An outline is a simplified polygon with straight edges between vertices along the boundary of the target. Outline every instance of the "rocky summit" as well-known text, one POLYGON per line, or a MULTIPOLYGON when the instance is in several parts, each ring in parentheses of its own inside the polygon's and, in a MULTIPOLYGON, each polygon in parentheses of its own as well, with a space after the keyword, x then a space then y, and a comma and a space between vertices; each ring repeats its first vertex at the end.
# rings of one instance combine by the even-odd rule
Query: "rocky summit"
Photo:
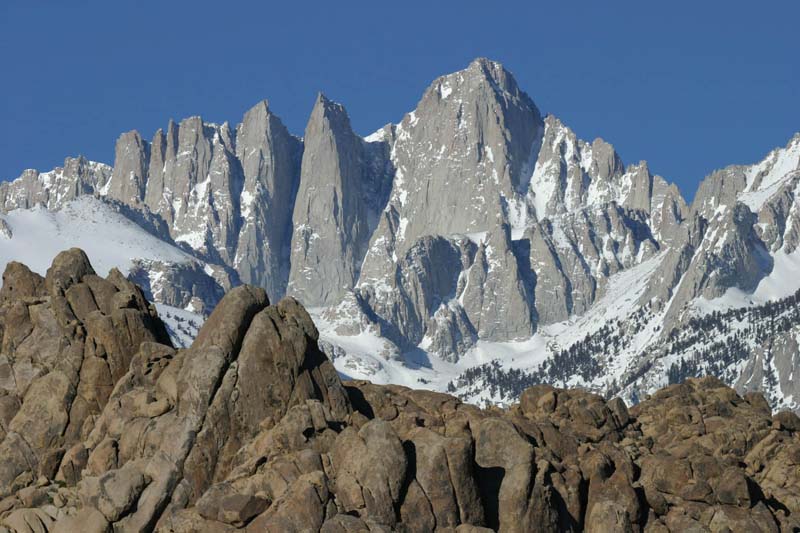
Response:
POLYGON ((0 532, 66 532, 154 531, 165 532, 466 532, 589 531, 601 532, 792 531, 800 530, 800 418, 788 411, 773 413, 761 393, 738 394, 716 378, 691 379, 662 389, 630 409, 619 397, 609 400, 584 390, 537 385, 524 390, 514 405, 481 409, 444 393, 342 379, 318 345, 318 332, 306 310, 290 296, 272 305, 263 289, 245 284, 226 293, 189 348, 174 349, 156 310, 140 288, 115 271, 100 278, 81 249, 60 252, 43 278, 17 262, 5 267, 0 302, 0 532))

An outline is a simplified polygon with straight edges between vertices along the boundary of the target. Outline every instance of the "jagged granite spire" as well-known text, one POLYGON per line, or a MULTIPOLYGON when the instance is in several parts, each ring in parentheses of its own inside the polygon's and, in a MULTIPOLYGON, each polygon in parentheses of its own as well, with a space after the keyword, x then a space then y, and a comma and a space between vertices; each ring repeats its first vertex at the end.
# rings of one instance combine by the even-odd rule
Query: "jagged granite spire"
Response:
POLYGON ((308 306, 330 305, 338 302, 345 291, 355 286, 371 231, 370 220, 380 203, 383 175, 374 173, 367 162, 368 156, 365 142, 353 132, 343 105, 330 101, 320 92, 306 127, 300 182, 293 217, 294 232, 292 238, 289 292, 308 306))
POLYGON ((131 205, 135 205, 144 200, 148 176, 147 172, 150 164, 150 146, 141 136, 136 130, 121 134, 116 144, 114 170, 110 180, 104 190, 107 196, 131 205))
POLYGON ((238 271, 243 282, 264 286, 272 298, 279 298, 285 293, 289 272, 289 253, 292 231, 292 214, 299 181, 303 143, 290 134, 279 118, 271 112, 266 101, 262 101, 247 112, 236 131, 236 154, 241 164, 244 180, 240 203, 241 209, 241 222, 233 267, 238 271))

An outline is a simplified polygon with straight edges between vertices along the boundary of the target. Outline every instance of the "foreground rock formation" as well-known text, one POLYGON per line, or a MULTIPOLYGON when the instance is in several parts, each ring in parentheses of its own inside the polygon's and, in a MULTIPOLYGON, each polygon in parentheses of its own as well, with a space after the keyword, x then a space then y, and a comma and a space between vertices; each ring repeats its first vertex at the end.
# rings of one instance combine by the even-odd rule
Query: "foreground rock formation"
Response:
POLYGON ((106 280, 95 275, 84 253, 74 248, 59 255, 44 279, 16 262, 6 267, 0 300, 0 531, 37 532, 161 531, 256 532, 459 531, 792 531, 800 527, 800 418, 786 411, 773 416, 762 395, 741 396, 712 377, 668 387, 629 410, 620 399, 610 400, 582 391, 539 386, 525 390, 519 403, 506 410, 482 409, 441 393, 342 380, 317 345, 317 331, 305 310, 290 297, 271 306, 265 291, 245 285, 228 292, 189 349, 174 350, 159 319, 138 288, 114 271, 106 280))

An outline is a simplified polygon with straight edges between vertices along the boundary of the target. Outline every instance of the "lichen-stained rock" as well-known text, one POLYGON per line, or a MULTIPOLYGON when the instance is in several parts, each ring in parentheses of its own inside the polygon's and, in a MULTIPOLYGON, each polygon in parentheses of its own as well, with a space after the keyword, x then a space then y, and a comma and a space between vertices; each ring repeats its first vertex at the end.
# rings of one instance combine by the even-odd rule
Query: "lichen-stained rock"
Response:
MULTIPOLYGON (((179 352, 158 342, 156 333, 138 343, 143 326, 128 314, 142 307, 151 312, 138 289, 115 273, 107 281, 96 278, 78 252, 71 253, 52 269, 51 295, 64 297, 59 332, 68 327, 82 332, 84 362, 73 370, 82 404, 80 429, 74 436, 84 440, 66 449, 58 445, 71 418, 63 397, 76 395, 72 382, 60 372, 52 371, 26 387, 31 397, 39 397, 41 388, 47 389, 49 402, 24 400, 11 421, 7 455, 10 460, 3 464, 4 488, 15 491, 39 479, 59 480, 74 488, 66 524, 78 509, 95 508, 118 530, 151 530, 164 513, 164 524, 201 524, 181 509, 198 500, 213 483, 257 469, 246 486, 262 486, 269 496, 235 490, 222 498, 213 522, 243 527, 286 492, 275 483, 285 474, 283 458, 277 456, 263 473, 241 450, 259 451, 257 438, 265 431, 282 443, 316 431, 321 449, 327 450, 334 439, 328 432, 339 432, 351 412, 348 396, 333 367, 317 347, 317 331, 305 310, 290 298, 271 307, 263 290, 245 286, 233 290, 212 313, 191 349, 179 352), (39 469, 20 477, 41 448, 57 456, 44 455, 39 469), (305 413, 307 424, 278 424, 292 413, 305 413), (29 439, 15 438, 22 431, 29 439), (114 320, 118 314, 127 320, 114 320)), ((301 448, 309 439, 303 436, 294 446, 300 452, 298 477, 323 470, 322 459, 307 461, 301 448)))
POLYGON ((800 481, 797 476, 800 469, 800 439, 797 432, 781 430, 769 432, 768 436, 755 445, 745 458, 748 473, 758 484, 766 498, 772 498, 786 507, 788 511, 796 516, 800 513, 800 481))
POLYGON ((437 527, 454 527, 462 523, 484 523, 484 513, 475 476, 475 470, 473 466, 474 444, 471 438, 455 436, 446 437, 430 429, 420 427, 410 430, 406 444, 406 450, 413 454, 415 479, 429 503, 437 527))
MULTIPOLYGON (((524 417, 536 421, 545 421, 559 429, 559 442, 564 435, 572 436, 576 442, 599 442, 604 440, 617 441, 621 439, 623 430, 630 421, 630 416, 624 403, 617 399, 607 402, 598 395, 579 390, 560 390, 544 384, 526 389, 520 397, 519 410, 524 417)), ((554 440, 547 440, 550 435, 546 433, 543 438, 549 447, 561 452, 559 456, 563 457, 564 453, 554 440)))
MULTIPOLYGON (((266 419, 281 420, 289 408, 311 399, 323 400, 334 420, 343 420, 349 411, 349 404, 344 390, 333 367, 316 346, 317 332, 307 313, 290 297, 277 304, 266 308, 254 316, 243 339, 234 365, 229 367, 222 379, 218 392, 209 408, 204 425, 183 467, 187 477, 194 480, 196 494, 200 494, 210 481, 224 479, 238 450, 257 435, 260 422, 266 419)), ((207 342, 207 337, 201 333, 200 342, 207 342)))
POLYGON ((272 504, 269 509, 248 525, 245 530, 249 533, 268 532, 302 533, 308 531, 319 531, 327 518, 335 514, 335 506, 329 505, 332 496, 328 484, 328 480, 323 472, 318 471, 313 473, 304 475, 293 482, 282 498, 272 504))
POLYGON ((552 486, 546 485, 541 465, 535 464, 535 447, 522 432, 508 421, 493 417, 482 420, 476 429, 475 462, 481 470, 478 475, 482 499, 486 507, 486 520, 488 525, 504 532, 518 532, 529 531, 535 528, 541 531, 558 531, 558 516, 553 502, 554 492, 552 486))
POLYGON ((136 463, 133 462, 118 470, 110 470, 99 477, 87 477, 82 480, 78 487, 79 494, 85 506, 98 509, 110 523, 116 522, 135 505, 142 491, 149 481, 136 463))
POLYGON ((52 533, 70 533, 76 531, 80 531, 84 533, 107 533, 109 530, 109 524, 104 515, 97 510, 91 507, 87 507, 72 515, 68 515, 61 517, 53 526, 52 533))

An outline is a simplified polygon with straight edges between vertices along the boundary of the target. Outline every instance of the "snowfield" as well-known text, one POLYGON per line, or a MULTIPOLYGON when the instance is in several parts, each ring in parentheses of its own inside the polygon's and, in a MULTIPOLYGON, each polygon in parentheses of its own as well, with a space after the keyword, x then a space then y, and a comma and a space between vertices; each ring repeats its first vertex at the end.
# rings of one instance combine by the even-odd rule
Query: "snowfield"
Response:
POLYGON ((128 273, 133 259, 152 259, 178 263, 192 260, 191 256, 174 246, 154 236, 101 200, 87 195, 66 204, 62 210, 49 211, 42 207, 23 210, 15 210, 0 216, 12 233, 11 238, 0 241, 0 266, 12 261, 22 262, 35 272, 44 275, 56 253, 72 247, 78 247, 86 252, 97 274, 105 277, 112 268, 119 268, 124 274, 128 273))

